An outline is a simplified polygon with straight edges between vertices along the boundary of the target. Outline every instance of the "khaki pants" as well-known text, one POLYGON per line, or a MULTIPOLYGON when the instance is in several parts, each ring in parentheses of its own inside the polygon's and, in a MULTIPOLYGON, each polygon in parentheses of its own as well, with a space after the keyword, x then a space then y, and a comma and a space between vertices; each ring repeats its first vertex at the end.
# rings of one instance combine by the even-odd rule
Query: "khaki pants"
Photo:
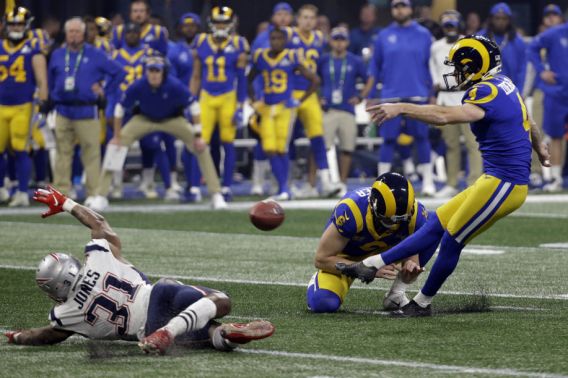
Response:
POLYGON ((355 117, 354 115, 346 111, 334 109, 329 109, 323 116, 325 141, 327 149, 329 149, 334 146, 336 136, 339 136, 339 151, 352 153, 355 150, 357 133, 357 127, 355 117))
POLYGON ((55 131, 56 139, 56 158, 54 170, 54 185, 65 194, 69 192, 71 188, 71 169, 74 147, 78 139, 81 149, 81 161, 83 165, 86 176, 86 186, 87 196, 95 196, 99 182, 101 158, 100 151, 100 122, 96 119, 89 119, 73 120, 58 114, 57 113, 55 131))
MULTIPOLYGON (((135 115, 122 129, 120 133, 120 139, 121 145, 128 147, 135 141, 140 139, 146 134, 159 131, 168 133, 183 141, 187 148, 197 156, 198 163, 207 184, 209 194, 218 193, 221 191, 219 179, 216 171, 208 148, 199 153, 195 152, 193 147, 194 137, 193 133, 186 119, 181 116, 164 120, 160 122, 154 122, 142 115, 135 115)), ((102 170, 98 194, 103 196, 107 196, 109 191, 112 175, 111 171, 102 170)))
POLYGON ((464 134, 465 140, 465 145, 467 150, 469 165, 469 174, 467 178, 467 182, 468 186, 472 185, 482 173, 482 160, 475 137, 471 131, 469 125, 465 124, 447 125, 442 128, 442 135, 447 146, 446 163, 447 161, 447 177, 448 175, 447 185, 457 188, 458 182, 458 177, 461 167, 461 159, 460 136, 464 134))

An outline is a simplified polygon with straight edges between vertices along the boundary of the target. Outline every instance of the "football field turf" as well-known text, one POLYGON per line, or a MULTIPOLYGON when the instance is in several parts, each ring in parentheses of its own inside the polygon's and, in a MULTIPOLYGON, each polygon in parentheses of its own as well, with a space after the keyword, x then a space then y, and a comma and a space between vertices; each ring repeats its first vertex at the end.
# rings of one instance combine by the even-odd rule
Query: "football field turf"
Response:
MULTIPOLYGON (((557 199, 539 201, 535 197, 515 214, 499 222, 464 251, 458 267, 434 301, 434 317, 419 319, 391 319, 381 309, 382 298, 391 282, 378 280, 369 285, 354 284, 340 312, 333 314, 311 314, 306 309, 305 288, 313 272, 313 254, 330 209, 288 210, 286 221, 280 229, 268 233, 254 230, 244 210, 219 212, 201 211, 169 212, 157 205, 154 210, 109 213, 107 218, 122 240, 124 256, 154 279, 161 276, 175 277, 185 282, 213 287, 227 292, 233 300, 233 312, 225 320, 243 322, 259 318, 272 321, 277 328, 273 337, 249 344, 231 354, 205 349, 176 349, 164 357, 144 356, 135 343, 90 341, 75 336, 59 346, 45 347, 12 346, 0 341, 0 376, 117 376, 162 376, 332 377, 355 376, 360 377, 487 376, 539 377, 568 376, 568 203, 563 195, 557 199)), ((20 216, 0 209, 0 330, 45 326, 52 303, 35 286, 34 269, 45 253, 55 251, 68 252, 79 258, 91 233, 66 213, 43 221, 38 215, 41 210, 39 206, 20 216)), ((427 278, 424 273, 411 287, 412 295, 427 278)))

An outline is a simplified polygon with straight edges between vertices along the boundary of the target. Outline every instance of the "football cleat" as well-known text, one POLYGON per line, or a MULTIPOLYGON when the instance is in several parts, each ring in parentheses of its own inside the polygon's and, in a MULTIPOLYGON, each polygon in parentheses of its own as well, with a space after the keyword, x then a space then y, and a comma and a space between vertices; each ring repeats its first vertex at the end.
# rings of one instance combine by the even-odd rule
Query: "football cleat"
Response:
POLYGON ((162 328, 157 330, 150 335, 144 338, 138 345, 142 351, 148 354, 165 354, 168 348, 172 345, 174 340, 174 336, 165 328, 162 328))
POLYGON ((213 193, 211 197, 211 205, 212 209, 217 210, 219 210, 226 209, 228 206, 222 194, 220 193, 213 193))
POLYGON ((1 187, 0 190, 0 203, 5 202, 6 202, 10 199, 10 195, 8 190, 4 187, 1 187))
POLYGON ((413 299, 409 303, 398 310, 391 312, 391 317, 399 318, 420 317, 428 317, 432 315, 431 304, 426 307, 422 307, 417 303, 413 299))
POLYGON ((171 187, 167 189, 165 193, 164 198, 165 201, 176 202, 180 200, 180 196, 178 191, 177 191, 172 187, 171 187))
POLYGON ((336 269, 340 271, 344 275, 348 277, 358 279, 367 284, 371 282, 375 279, 376 274, 378 270, 374 267, 368 267, 361 262, 351 264, 339 263, 335 264, 336 269))
POLYGON ((274 333, 275 329, 274 325, 271 322, 263 320, 255 320, 248 323, 225 323, 220 325, 221 334, 225 339, 238 344, 244 344, 254 340, 264 339, 270 336, 274 333))
POLYGON ((222 187, 221 192, 226 202, 231 202, 233 198, 233 196, 232 191, 230 187, 222 187))
POLYGON ((29 207, 30 205, 28 193, 26 192, 17 191, 12 197, 12 198, 8 205, 10 207, 29 207))

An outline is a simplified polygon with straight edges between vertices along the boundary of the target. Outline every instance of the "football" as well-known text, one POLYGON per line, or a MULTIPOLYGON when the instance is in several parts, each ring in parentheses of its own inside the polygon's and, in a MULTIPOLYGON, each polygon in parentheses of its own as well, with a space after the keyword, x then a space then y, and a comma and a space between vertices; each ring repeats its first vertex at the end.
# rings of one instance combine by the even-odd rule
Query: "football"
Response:
POLYGON ((270 231, 280 226, 283 222, 285 218, 284 210, 276 201, 269 199, 257 203, 250 209, 249 216, 252 224, 257 228, 264 231, 270 231))

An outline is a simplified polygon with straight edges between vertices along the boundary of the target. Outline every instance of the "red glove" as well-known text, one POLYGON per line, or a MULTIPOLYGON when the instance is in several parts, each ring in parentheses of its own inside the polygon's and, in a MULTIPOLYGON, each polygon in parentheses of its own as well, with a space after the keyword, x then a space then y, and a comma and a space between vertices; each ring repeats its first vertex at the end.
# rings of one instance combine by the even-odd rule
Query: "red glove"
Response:
POLYGON ((20 334, 20 331, 8 331, 3 334, 8 338, 8 343, 11 344, 17 344, 16 336, 20 334))
POLYGON ((63 209, 63 205, 67 199, 67 197, 57 190, 48 184, 47 189, 39 189, 34 193, 33 200, 46 204, 50 209, 46 212, 42 213, 41 217, 44 218, 51 216, 64 211, 63 209))

